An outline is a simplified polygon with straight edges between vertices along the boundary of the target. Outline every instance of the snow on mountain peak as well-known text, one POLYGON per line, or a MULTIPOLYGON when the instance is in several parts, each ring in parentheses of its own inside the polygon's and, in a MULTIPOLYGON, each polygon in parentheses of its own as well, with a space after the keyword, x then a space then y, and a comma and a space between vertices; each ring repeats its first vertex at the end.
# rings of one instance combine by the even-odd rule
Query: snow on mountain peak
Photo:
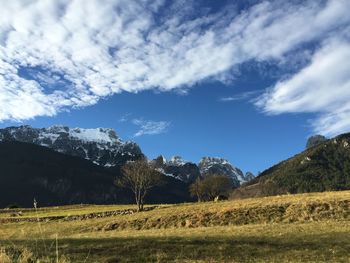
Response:
POLYGON ((88 129, 82 128, 70 128, 66 126, 60 125, 55 125, 45 129, 41 129, 40 136, 41 137, 51 138, 53 141, 63 134, 66 134, 72 139, 80 140, 86 142, 109 143, 111 144, 116 143, 121 143, 121 141, 114 130, 109 128, 92 128, 88 129))
POLYGON ((198 165, 184 160, 181 156, 174 156, 168 161, 161 155, 152 161, 157 167, 159 171, 166 175, 174 177, 186 182, 191 182, 200 176, 215 175, 222 175, 227 176, 232 179, 233 184, 237 187, 241 184, 255 177, 250 173, 245 176, 241 170, 234 166, 227 160, 223 158, 215 157, 203 157, 198 164, 198 165))
POLYGON ((182 157, 178 156, 174 156, 169 160, 169 164, 180 166, 185 165, 187 162, 185 160, 184 161, 182 157))
POLYGON ((229 176, 236 185, 238 185, 244 182, 246 182, 243 172, 239 169, 234 166, 227 160, 223 158, 215 157, 203 157, 200 161, 198 165, 199 168, 202 175, 215 174, 224 175, 229 176))
POLYGON ((162 155, 159 156, 159 157, 162 161, 162 162, 164 165, 167 161, 167 159, 162 155))
MULTIPOLYGON (((69 131, 69 127, 61 125, 54 125, 52 126, 51 126, 45 129, 45 130, 49 132, 56 133, 62 132, 64 133, 69 131)), ((29 128, 31 128, 30 126, 29 128)))
POLYGON ((219 164, 223 165, 228 164, 232 166, 229 161, 223 158, 217 157, 203 157, 200 161, 200 163, 206 164, 206 166, 210 166, 215 164, 219 164))
POLYGON ((23 142, 32 143, 51 148, 56 151, 87 159, 97 164, 105 166, 113 166, 124 162, 128 160, 132 160, 143 155, 138 145, 132 142, 123 142, 118 136, 114 130, 109 128, 97 128, 93 129, 77 128, 71 128, 60 125, 55 125, 47 128, 33 128, 29 126, 10 127, 4 129, 0 129, 0 140, 15 140, 23 142))
POLYGON ((106 128, 86 129, 78 128, 74 128, 69 130, 69 136, 80 140, 89 142, 108 143, 112 144, 115 143, 119 143, 121 142, 117 135, 113 129, 106 128))

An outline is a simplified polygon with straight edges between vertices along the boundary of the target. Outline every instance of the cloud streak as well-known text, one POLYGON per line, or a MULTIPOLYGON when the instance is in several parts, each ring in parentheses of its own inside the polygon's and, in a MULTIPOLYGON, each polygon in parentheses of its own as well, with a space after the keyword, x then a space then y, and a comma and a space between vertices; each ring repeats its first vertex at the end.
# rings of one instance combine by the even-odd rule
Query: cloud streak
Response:
POLYGON ((138 137, 144 135, 155 135, 165 133, 168 129, 170 127, 171 123, 166 121, 154 121, 139 119, 136 119, 132 120, 132 123, 138 126, 139 126, 139 130, 133 135, 136 137, 138 137))
POLYGON ((262 92, 261 90, 256 90, 252 91, 249 91, 240 93, 233 96, 225 97, 220 98, 219 101, 224 102, 240 101, 243 100, 250 100, 252 99, 259 94, 263 93, 262 92))
MULTIPOLYGON (((304 1, 298 4, 282 1, 264 1, 239 12, 232 5, 213 13, 205 8, 196 8, 195 2, 171 1, 160 0, 152 1, 117 1, 107 0, 102 4, 97 0, 44 0, 30 1, 14 0, 2 2, 0 24, 0 120, 24 120, 40 116, 52 116, 63 110, 89 106, 97 103, 100 98, 123 92, 137 92, 153 89, 160 91, 185 90, 197 83, 209 79, 217 79, 224 82, 231 79, 230 72, 237 66, 248 61, 283 61, 294 51, 305 48, 310 43, 319 43, 326 39, 333 39, 338 44, 338 32, 349 25, 350 17, 348 13, 350 2, 346 0, 331 1, 304 1), (22 73, 39 71, 38 76, 22 73)), ((270 101, 276 99, 271 90, 258 105, 268 112, 280 113, 292 111, 292 108, 274 107, 270 101)), ((325 115, 323 121, 315 125, 336 127, 338 125, 327 119, 325 115)), ((285 90, 281 86, 289 83, 280 81, 274 90, 285 90)), ((327 110, 326 114, 336 114, 336 111, 327 110)), ((343 109, 340 114, 347 114, 347 110, 343 109)), ((318 112, 318 107, 312 109, 318 112)))

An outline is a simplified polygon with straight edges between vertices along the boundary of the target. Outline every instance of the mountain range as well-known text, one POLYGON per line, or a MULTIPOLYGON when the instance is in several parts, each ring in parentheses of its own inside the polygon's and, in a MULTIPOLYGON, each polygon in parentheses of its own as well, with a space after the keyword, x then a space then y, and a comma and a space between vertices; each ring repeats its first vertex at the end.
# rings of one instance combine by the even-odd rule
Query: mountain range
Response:
POLYGON ((161 155, 152 161, 157 169, 159 171, 168 176, 171 176, 178 179, 188 183, 192 183, 199 177, 204 177, 215 174, 216 175, 223 175, 229 177, 233 183, 234 187, 239 187, 243 183, 247 182, 253 178, 254 178, 254 175, 248 171, 245 176, 242 171, 238 168, 234 166, 227 160, 222 158, 214 157, 203 157, 197 164, 183 160, 180 156, 175 156, 167 161, 165 157, 161 155))
MULTIPOLYGON (((12 202, 16 202, 26 206, 31 205, 32 199, 38 195, 45 205, 69 203, 117 203, 130 202, 130 194, 121 189, 117 189, 113 182, 121 174, 120 167, 127 162, 145 157, 140 148, 135 142, 128 141, 124 142, 113 129, 103 128, 92 129, 74 128, 57 125, 46 128, 35 128, 28 126, 11 127, 0 129, 0 149, 2 156, 0 163, 2 170, 0 174, 3 189, 2 193, 7 192, 6 199, 2 199, 0 205, 5 206, 12 202), (22 193, 20 198, 16 197, 18 192, 22 193)), ((162 155, 150 161, 163 176, 166 183, 152 191, 156 194, 157 190, 159 195, 150 195, 150 202, 182 202, 192 200, 188 192, 188 186, 198 178, 206 176, 213 173, 228 176, 236 187, 252 178, 251 172, 247 178, 241 170, 230 164, 227 160, 221 158, 203 157, 198 164, 186 161, 176 155, 167 161, 162 155)))
MULTIPOLYGON (((21 126, 0 129, 0 208, 15 202, 21 206, 31 206, 34 198, 38 199, 42 205, 51 205, 85 203, 107 204, 112 203, 129 203, 133 201, 132 194, 127 190, 116 186, 114 182, 121 173, 121 167, 128 161, 136 160, 145 157, 140 148, 135 142, 128 141, 124 142, 113 129, 101 128, 94 129, 72 128, 64 126, 54 126, 47 128, 33 128, 29 126, 21 126)), ((163 183, 152 190, 146 202, 155 203, 171 203, 193 201, 188 190, 189 185, 199 178, 204 178, 213 174, 227 176, 231 181, 235 189, 232 194, 231 198, 241 198, 295 193, 338 190, 350 189, 350 132, 330 139, 317 135, 310 138, 304 151, 262 172, 256 177, 250 172, 244 173, 224 158, 212 157, 203 157, 197 164, 185 160, 179 156, 174 156, 168 160, 162 155, 149 161, 161 175, 163 179, 163 183)))

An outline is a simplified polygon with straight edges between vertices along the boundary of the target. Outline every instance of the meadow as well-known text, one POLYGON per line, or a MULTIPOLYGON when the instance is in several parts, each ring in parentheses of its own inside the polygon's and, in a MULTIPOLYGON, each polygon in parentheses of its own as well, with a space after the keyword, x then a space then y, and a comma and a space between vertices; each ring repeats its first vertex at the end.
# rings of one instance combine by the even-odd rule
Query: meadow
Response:
POLYGON ((149 205, 144 212, 135 212, 136 207, 132 205, 110 205, 106 206, 88 205, 80 205, 31 209, 14 209, 0 210, 0 262, 138 262, 350 262, 350 191, 330 192, 279 196, 215 202, 179 204, 173 205, 149 205))

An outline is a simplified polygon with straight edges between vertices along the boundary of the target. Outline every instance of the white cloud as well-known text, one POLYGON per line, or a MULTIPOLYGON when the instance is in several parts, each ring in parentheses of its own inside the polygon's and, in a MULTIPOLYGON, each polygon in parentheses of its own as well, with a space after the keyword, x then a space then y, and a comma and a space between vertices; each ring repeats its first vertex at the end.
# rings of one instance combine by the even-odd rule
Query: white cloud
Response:
POLYGON ((327 135, 333 135, 350 130, 350 42, 345 38, 339 35, 330 41, 325 43, 314 55, 309 65, 304 68, 288 79, 283 81, 279 81, 272 89, 259 98, 256 104, 264 109, 267 113, 276 114, 291 112, 304 112, 319 113, 319 117, 312 122, 315 132, 327 135))
POLYGON ((186 90, 194 84, 209 78, 215 78, 223 81, 231 79, 230 73, 235 66, 248 61, 283 61, 294 50, 304 48, 303 44, 322 39, 334 37, 343 27, 349 24, 350 0, 330 0, 325 2, 311 1, 303 1, 298 4, 293 4, 286 1, 264 1, 238 13, 232 7, 213 13, 192 14, 195 9, 190 1, 148 1, 108 0, 103 2, 96 0, 29 0, 1 1, 0 33, 0 120, 23 120, 39 116, 52 116, 65 109, 83 107, 97 103, 100 98, 125 91, 132 92, 154 89, 161 91, 178 90, 186 90), (30 79, 20 73, 24 68, 40 69, 40 74, 36 78, 30 79), (64 83, 59 88, 50 81, 54 76, 64 83), (171 4, 165 8, 159 8, 171 4))
POLYGON ((167 131, 171 124, 170 122, 164 121, 154 121, 139 119, 133 119, 132 122, 134 124, 138 126, 139 126, 139 130, 133 135, 136 137, 144 135, 155 135, 159 134, 164 133, 167 131))
POLYGON ((260 90, 255 90, 253 91, 249 91, 240 93, 233 96, 225 97, 220 98, 219 101, 224 102, 236 101, 245 100, 250 100, 254 97, 258 95, 260 92, 260 95, 262 91, 260 90))
POLYGON ((122 123, 127 122, 129 119, 131 115, 131 113, 127 113, 123 115, 119 118, 119 120, 118 121, 122 123))

